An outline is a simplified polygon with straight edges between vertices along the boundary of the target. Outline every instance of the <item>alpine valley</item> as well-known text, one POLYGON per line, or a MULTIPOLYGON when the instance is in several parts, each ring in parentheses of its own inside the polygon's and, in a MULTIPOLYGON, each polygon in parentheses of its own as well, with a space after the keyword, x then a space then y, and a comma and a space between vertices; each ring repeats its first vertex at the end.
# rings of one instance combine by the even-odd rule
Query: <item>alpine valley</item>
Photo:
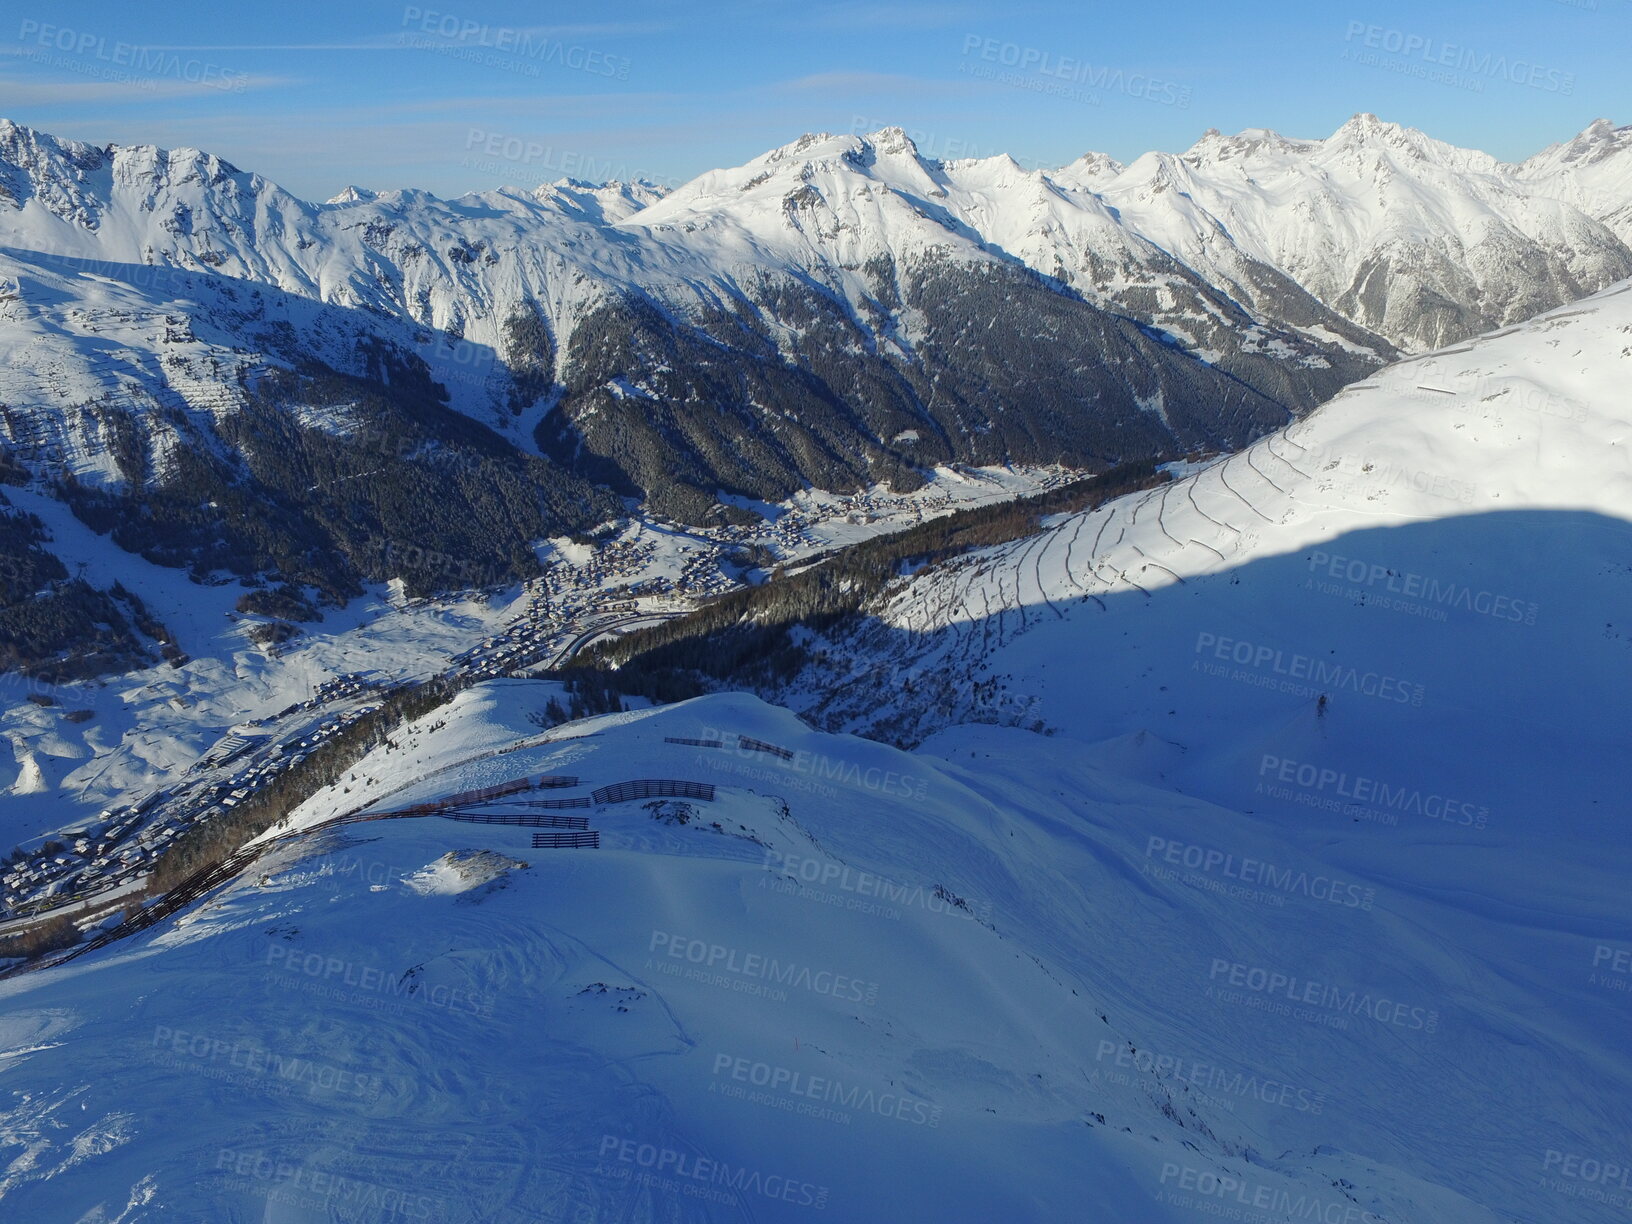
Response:
POLYGON ((1362 113, 1324 140, 1210 131, 1186 152, 1027 171, 1009 158, 933 161, 900 130, 811 136, 673 189, 568 181, 457 197, 355 188, 315 205, 201 151, 91 146, 0 123, 0 665, 8 670, 0 825, 16 845, 0 877, 0 1216, 76 1223, 386 1221, 1027 1221, 1524 1224, 1623 1220, 1632 1177, 1631 878, 1632 581, 1632 130, 1605 123, 1513 164, 1362 113))
MULTIPOLYGON (((1323 142, 1211 131, 1183 155, 1147 154, 1126 167, 1092 153, 1056 171, 1024 171, 1010 159, 926 161, 898 128, 861 136, 807 136, 734 169, 708 173, 665 196, 647 185, 561 183, 442 200, 418 191, 350 191, 315 206, 201 151, 89 146, 0 122, 0 472, 58 502, 118 548, 194 576, 289 588, 292 620, 397 577, 416 595, 463 585, 420 555, 459 556, 495 582, 535 575, 534 542, 641 512, 692 525, 754 521, 752 502, 779 503, 803 489, 912 491, 946 465, 1054 465, 1091 471, 1126 460, 1235 448, 1289 422, 1391 359, 1520 320, 1632 275, 1629 131, 1599 124, 1517 166, 1360 114, 1323 142)), ((40 539, 12 564, 6 604, 55 582, 54 633, 18 625, 8 662, 90 675, 137 660, 156 625, 125 597, 69 578, 85 558, 40 539)))

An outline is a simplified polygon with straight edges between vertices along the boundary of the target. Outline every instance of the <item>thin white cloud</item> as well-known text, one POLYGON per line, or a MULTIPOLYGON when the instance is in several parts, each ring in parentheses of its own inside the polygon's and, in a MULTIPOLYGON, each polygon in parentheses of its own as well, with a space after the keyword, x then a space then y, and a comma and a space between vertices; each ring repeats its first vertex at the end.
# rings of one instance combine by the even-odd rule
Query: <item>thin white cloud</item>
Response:
POLYGON ((945 95, 969 92, 969 83, 961 80, 941 80, 890 73, 837 70, 813 74, 776 83, 773 88, 780 92, 801 93, 843 91, 860 91, 945 95))
POLYGON ((980 18, 982 12, 972 5, 954 4, 868 3, 864 0, 848 2, 816 8, 802 17, 800 24, 847 29, 884 28, 938 29, 967 24, 980 18))
POLYGON ((501 38, 506 44, 529 39, 565 40, 571 38, 614 38, 670 32, 674 27, 670 22, 625 22, 621 23, 589 23, 572 25, 516 27, 493 25, 485 26, 469 39, 440 35, 435 28, 424 30, 414 24, 406 24, 399 30, 338 42, 294 44, 266 43, 183 45, 151 45, 148 50, 172 52, 223 52, 394 51, 423 49, 413 42, 405 41, 402 35, 410 34, 421 38, 437 38, 452 45, 465 41, 503 51, 504 47, 495 45, 501 38))
POLYGON ((95 79, 60 81, 23 81, 7 79, 0 83, 0 94, 6 106, 152 101, 181 98, 216 97, 242 92, 280 87, 300 83, 292 78, 235 74, 229 78, 230 88, 213 82, 153 77, 107 80, 95 79))
POLYGON ((390 50, 408 49, 406 45, 394 41, 389 44, 358 41, 356 42, 307 44, 231 44, 209 45, 144 45, 145 50, 171 52, 284 52, 390 50))

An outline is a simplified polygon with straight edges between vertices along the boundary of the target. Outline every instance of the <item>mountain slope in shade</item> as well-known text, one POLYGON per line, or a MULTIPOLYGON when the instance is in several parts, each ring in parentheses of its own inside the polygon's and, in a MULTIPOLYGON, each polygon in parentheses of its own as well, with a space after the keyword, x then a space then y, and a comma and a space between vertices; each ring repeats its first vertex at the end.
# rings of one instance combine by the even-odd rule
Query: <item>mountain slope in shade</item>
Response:
MULTIPOLYGON (((1624 949, 1632 945, 1624 740, 1632 726, 1632 630, 1619 615, 1632 599, 1632 461, 1624 386, 1632 358, 1632 282, 1497 334, 1393 366, 1235 456, 1179 470, 1172 484, 1048 522, 1037 535, 905 578, 872 617, 806 641, 810 666, 774 697, 829 727, 895 735, 982 778, 994 800, 1048 812, 1064 837, 1122 830, 1124 853, 1082 887, 1082 911, 1126 914, 1127 926, 1097 944, 1130 947, 1122 967, 1095 979, 1150 1007, 1142 1048, 1185 1056, 1207 1026, 1206 1052, 1278 1049, 1305 1075, 1355 1075, 1355 1101, 1298 1130, 1311 1151, 1351 1154, 1374 1173, 1382 1163, 1465 1196, 1502 1220, 1615 1220, 1621 1188, 1600 1178, 1627 1133, 1632 1056, 1625 1021, 1624 949), (1373 913, 1317 935, 1279 900, 1306 853, 1333 879, 1376 888, 1373 913), (1328 987, 1365 987, 1405 1007, 1385 1032, 1331 1027, 1328 987), (1434 1025, 1408 1031, 1414 1005, 1436 1012, 1434 1025), (1187 925, 1207 897, 1203 928, 1187 925)), ((1378 1204, 1353 1174, 1340 1175, 1359 1203, 1387 1220, 1456 1219, 1467 1204, 1378 1204)), ((1256 1154, 1307 1150, 1285 1134, 1266 1136, 1256 1154)))
MULTIPOLYGON (((1030 540, 934 570, 905 585, 882 612, 881 633, 930 673, 1016 676, 1008 690, 1033 696, 1036 717, 1097 740, 1134 726, 1232 760, 1233 800, 1255 793, 1259 750, 1297 760, 1356 754, 1382 778, 1425 777, 1462 794, 1500 795, 1513 808, 1588 827, 1617 801, 1601 769, 1592 766, 1627 725, 1628 631, 1612 614, 1624 602, 1632 486, 1627 410, 1619 390, 1632 359, 1632 288, 1625 283, 1574 306, 1467 344, 1400 363, 1353 387, 1297 423, 1151 492, 1056 521, 1030 540), (1062 677, 1045 663, 1067 649, 1089 679, 1062 677), (1353 673, 1402 682, 1383 696, 1357 690, 1353 673)), ((824 681, 811 691, 839 693, 829 713, 870 699, 824 681)), ((962 714, 979 713, 979 702, 962 699, 962 714)))
MULTIPOLYGON (((1507 1148, 1467 1143, 1466 1127, 1489 1137, 1498 1057, 1531 1108, 1589 1129, 1611 1083, 1587 1083, 1585 1066, 1543 1080, 1461 1013, 1465 993, 1492 989, 1483 974, 1445 994, 1458 960, 1422 931, 1444 931, 1435 898, 1345 863, 1339 905, 1290 891, 1268 906, 1152 879, 1144 868, 1149 837, 1228 837, 1237 851, 1330 880, 1328 851, 1279 827, 1151 788, 1018 731, 971 727, 918 755, 811 731, 785 712, 737 695, 597 720, 542 738, 525 718, 548 686, 504 681, 477 689, 360 765, 350 794, 326 793, 299 810, 296 825, 372 800, 393 806, 530 773, 575 774, 586 788, 636 774, 714 782, 714 799, 593 805, 599 850, 531 850, 525 830, 431 820, 386 821, 284 848, 173 927, 54 971, 2 983, 10 1104, 0 1114, 0 1145, 31 1153, 0 1189, 7 1209, 40 1217, 292 1219, 396 1208, 425 1219, 740 1220, 1059 1220, 1083 1213, 1168 1224, 1227 1194, 1299 1217, 1492 1224, 1547 1200, 1469 1171, 1494 1169, 1507 1148), (1208 997, 1211 961, 1254 956, 1272 938, 1283 961, 1387 993, 1386 1020, 1328 1010, 1330 1023, 1300 1024, 1208 997), (724 735, 774 743, 790 756, 668 743, 724 735)), ((1523 989, 1506 984, 1486 1000, 1499 1038, 1527 1036, 1523 989)))
MULTIPOLYGON (((341 1219, 676 1221, 1098 1219, 1178 1224, 1206 1218, 1469 1224, 1621 1220, 1632 1046, 1625 1020, 1632 841, 1625 826, 1632 673, 1632 421, 1623 395, 1632 358, 1632 281, 1513 327, 1393 365, 1227 458, 1176 465, 1171 484, 1046 522, 1034 536, 907 576, 867 619, 805 640, 815 661, 777 697, 802 716, 737 693, 538 730, 552 684, 490 682, 399 731, 275 833, 539 774, 571 775, 599 849, 533 848, 526 829, 422 817, 351 825, 287 843, 182 918, 59 968, 0 981, 0 1203, 8 1219, 322 1221, 341 1219), (634 777, 713 783, 713 798, 614 800, 591 789, 634 777), (911 752, 841 733, 894 732, 911 752)), ((276 418, 343 441, 373 382, 420 389, 386 405, 445 446, 491 444, 457 430, 388 310, 372 368, 356 308, 212 277, 167 317, 149 318, 133 272, 80 285, 48 260, 16 254, 10 338, 75 397, 142 379, 151 348, 186 362, 237 361, 224 311, 267 331, 233 402, 154 402, 151 455, 86 408, 59 444, 96 485, 138 452, 156 475, 279 376, 289 335, 325 358, 327 397, 287 395, 276 418)), ((924 241, 975 223, 984 190, 1034 190, 1001 166, 944 171, 944 215, 912 167, 822 166, 847 145, 810 158, 813 194, 783 226, 722 208, 691 218, 682 196, 620 220, 656 235, 830 272, 835 333, 865 285, 907 284, 893 310, 900 360, 974 335, 980 306, 1029 283, 1035 319, 1096 320, 1099 360, 1134 369, 1160 341, 974 244, 861 275, 827 254, 886 224, 924 241)), ((585 316, 565 370, 618 370, 659 336, 709 351, 655 296, 585 316)), ((648 384, 612 383, 598 405, 682 403, 654 366, 648 384)), ((333 205, 372 225, 379 199, 333 205)))

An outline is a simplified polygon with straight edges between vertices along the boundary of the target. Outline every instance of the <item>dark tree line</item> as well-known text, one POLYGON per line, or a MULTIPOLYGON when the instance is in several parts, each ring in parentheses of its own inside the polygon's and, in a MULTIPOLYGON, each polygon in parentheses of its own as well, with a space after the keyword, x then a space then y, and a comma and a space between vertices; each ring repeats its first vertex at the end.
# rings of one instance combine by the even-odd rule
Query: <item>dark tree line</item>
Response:
POLYGON ((71 578, 62 561, 46 549, 45 525, 35 516, 17 510, 0 494, 0 672, 10 671, 60 682, 88 677, 108 670, 143 665, 153 661, 140 634, 168 642, 168 634, 151 618, 137 597, 117 583, 110 591, 99 591, 80 578, 71 578))
POLYGON ((792 679, 811 657, 800 628, 820 633, 858 622, 870 604, 909 566, 933 565, 977 549, 1005 543, 1034 533, 1045 516, 1088 509, 1130 492, 1159 485, 1167 479, 1152 459, 1118 465, 1096 477, 1080 480, 1031 497, 958 511, 903 530, 830 552, 796 574, 775 573, 767 584, 730 591, 691 613, 590 647, 558 673, 575 695, 609 708, 612 694, 637 694, 662 702, 682 700, 719 687, 770 688, 792 679))
POLYGON ((162 893, 219 864, 237 849, 272 826, 320 790, 338 784, 365 755, 388 740, 391 731, 449 702, 468 682, 455 679, 437 678, 389 692, 379 706, 320 744, 304 761, 278 775, 271 783, 221 815, 199 824, 177 838, 155 864, 148 887, 151 894, 162 893))

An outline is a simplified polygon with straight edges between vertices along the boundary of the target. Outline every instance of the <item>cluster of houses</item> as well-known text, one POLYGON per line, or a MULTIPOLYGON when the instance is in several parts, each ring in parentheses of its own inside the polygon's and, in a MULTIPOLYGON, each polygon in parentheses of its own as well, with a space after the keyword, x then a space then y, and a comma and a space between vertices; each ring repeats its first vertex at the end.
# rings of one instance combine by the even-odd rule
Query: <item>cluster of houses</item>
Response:
MULTIPOLYGON (((193 824, 212 818, 247 800, 286 770, 302 762, 316 748, 377 707, 364 704, 327 717, 297 737, 267 744, 272 737, 234 730, 188 770, 193 774, 216 772, 217 778, 204 784, 152 791, 133 804, 104 809, 89 826, 46 842, 34 852, 13 857, 0 872, 0 917, 19 916, 63 902, 85 886, 103 892, 147 871, 176 837, 193 824), (219 774, 228 766, 237 766, 224 777, 219 774)), ((331 698, 358 696, 372 687, 358 674, 324 682, 331 698)), ((321 703, 315 697, 256 724, 264 725, 321 703)))
MULTIPOLYGON (((215 774, 214 779, 154 792, 131 805, 106 809, 86 828, 0 863, 0 917, 24 914, 62 902, 85 885, 99 892, 146 871, 180 832, 242 803, 374 707, 363 702, 382 683, 364 673, 346 673, 323 681, 307 699, 244 726, 265 727, 339 703, 356 703, 283 740, 277 731, 234 730, 191 767, 190 774, 215 774)), ((640 576, 654 565, 658 539, 650 534, 598 542, 580 563, 558 556, 528 586, 525 608, 495 633, 452 658, 445 673, 482 679, 510 674, 540 661, 553 645, 592 615, 638 611, 640 598, 684 601, 725 593, 737 583, 720 565, 726 552, 757 544, 782 557, 811 551, 813 527, 836 519, 862 525, 902 512, 901 498, 864 491, 835 502, 789 508, 775 519, 751 525, 720 525, 693 534, 712 545, 687 552, 677 576, 640 576)), ((920 518, 955 507, 950 498, 930 493, 911 503, 920 518)), ((1043 488, 1067 477, 1043 481, 1043 488)))

